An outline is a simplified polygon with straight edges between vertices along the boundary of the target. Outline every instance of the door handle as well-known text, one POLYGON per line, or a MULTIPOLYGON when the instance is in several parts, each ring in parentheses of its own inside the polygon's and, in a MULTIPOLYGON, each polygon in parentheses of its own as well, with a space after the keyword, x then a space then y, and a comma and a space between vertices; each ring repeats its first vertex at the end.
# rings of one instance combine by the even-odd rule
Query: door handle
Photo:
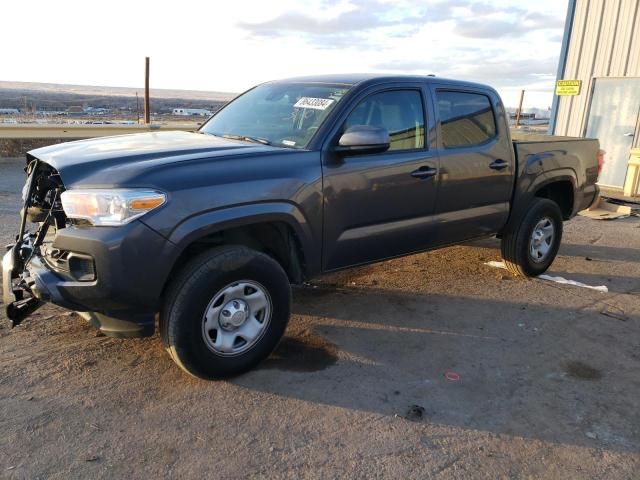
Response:
POLYGON ((497 159, 489 165, 489 168, 496 170, 501 170, 505 168, 509 165, 508 163, 501 159, 497 159))
POLYGON ((623 136, 628 137, 634 137, 635 135, 634 133, 628 132, 629 133, 624 133, 623 136))
POLYGON ((437 173, 437 169, 435 168, 430 167, 426 166, 422 166, 416 170, 412 172, 411 171, 411 176, 415 178, 425 179, 428 178, 435 176, 437 173))

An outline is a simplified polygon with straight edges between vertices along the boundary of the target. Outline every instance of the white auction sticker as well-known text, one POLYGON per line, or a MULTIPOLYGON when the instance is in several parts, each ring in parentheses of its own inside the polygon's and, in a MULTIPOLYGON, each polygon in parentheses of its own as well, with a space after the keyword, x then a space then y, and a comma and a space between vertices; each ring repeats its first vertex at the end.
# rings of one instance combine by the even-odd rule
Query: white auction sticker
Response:
POLYGON ((324 110, 330 106, 334 101, 333 99, 322 98, 306 97, 301 97, 296 103, 293 107, 302 108, 307 108, 320 110, 324 110))

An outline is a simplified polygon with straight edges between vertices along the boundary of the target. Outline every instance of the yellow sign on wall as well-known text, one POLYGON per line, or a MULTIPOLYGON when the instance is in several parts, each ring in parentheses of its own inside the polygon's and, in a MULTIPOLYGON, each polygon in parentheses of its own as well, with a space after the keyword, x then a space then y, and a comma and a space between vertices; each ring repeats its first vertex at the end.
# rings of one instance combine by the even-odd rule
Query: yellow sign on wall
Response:
POLYGON ((580 80, 558 80, 556 83, 556 89, 555 91, 556 95, 579 95, 581 89, 581 85, 582 81, 580 80))

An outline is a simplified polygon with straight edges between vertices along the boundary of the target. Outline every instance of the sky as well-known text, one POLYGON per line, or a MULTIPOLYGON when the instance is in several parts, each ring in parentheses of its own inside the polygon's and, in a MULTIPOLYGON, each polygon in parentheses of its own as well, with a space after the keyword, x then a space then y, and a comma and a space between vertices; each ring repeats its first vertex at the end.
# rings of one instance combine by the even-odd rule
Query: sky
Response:
POLYGON ((526 89, 524 108, 549 108, 551 104, 568 0, 336 0, 284 0, 182 1, 114 0, 103 2, 60 0, 3 0, 0 57, 0 80, 134 87, 143 86, 145 56, 151 56, 151 87, 160 88, 239 92, 263 81, 301 75, 359 72, 426 74, 477 81, 496 87, 508 107, 517 106, 520 90, 526 89))

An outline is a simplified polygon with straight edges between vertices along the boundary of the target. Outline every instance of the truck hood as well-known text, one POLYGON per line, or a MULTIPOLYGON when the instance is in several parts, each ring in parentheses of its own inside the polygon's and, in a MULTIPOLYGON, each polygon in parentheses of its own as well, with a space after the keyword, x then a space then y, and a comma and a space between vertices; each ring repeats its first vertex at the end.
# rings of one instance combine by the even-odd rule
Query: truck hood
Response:
POLYGON ((161 167, 167 164, 205 158, 213 160, 217 158, 244 155, 262 155, 272 152, 281 152, 287 149, 226 139, 205 134, 179 131, 168 131, 103 137, 59 144, 33 150, 28 153, 28 158, 34 157, 54 167, 58 172, 67 188, 86 180, 92 184, 115 185, 135 171, 137 176, 142 171, 161 167))

